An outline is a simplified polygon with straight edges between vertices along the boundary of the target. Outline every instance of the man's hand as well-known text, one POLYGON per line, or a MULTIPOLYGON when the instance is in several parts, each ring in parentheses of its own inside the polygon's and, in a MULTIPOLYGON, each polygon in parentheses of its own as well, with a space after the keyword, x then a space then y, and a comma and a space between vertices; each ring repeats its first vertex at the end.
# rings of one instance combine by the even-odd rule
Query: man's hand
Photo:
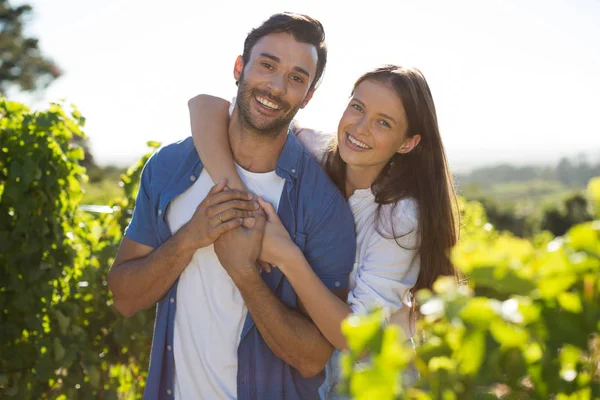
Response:
POLYGON ((248 228, 241 226, 231 230, 221 235, 214 243, 214 248, 220 262, 232 279, 236 285, 243 281, 243 277, 250 273, 257 273, 257 260, 261 250, 262 242, 266 221, 266 216, 262 210, 254 212, 255 221, 253 228, 248 228))
POLYGON ((197 249, 205 247, 213 243, 223 234, 242 225, 245 218, 250 218, 259 207, 257 201, 252 201, 253 195, 247 192, 236 190, 225 190, 227 181, 223 180, 212 187, 205 199, 200 203, 191 219, 181 229, 190 242, 191 246, 197 249))

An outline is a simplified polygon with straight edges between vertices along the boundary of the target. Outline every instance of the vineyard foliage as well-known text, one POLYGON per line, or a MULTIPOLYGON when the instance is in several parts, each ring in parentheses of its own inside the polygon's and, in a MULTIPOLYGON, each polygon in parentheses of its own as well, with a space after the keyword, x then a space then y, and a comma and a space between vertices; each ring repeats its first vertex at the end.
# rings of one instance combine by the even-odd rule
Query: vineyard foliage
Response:
MULTIPOLYGON (((74 138, 83 138, 84 119, 76 108, 53 103, 46 111, 34 112, 22 104, 0 99, 0 398, 26 399, 141 399, 149 360, 154 311, 149 309, 125 320, 114 308, 107 286, 107 274, 132 213, 141 170, 150 153, 121 176, 125 196, 110 201, 110 212, 90 213, 81 208, 82 184, 86 182, 86 170, 79 165, 84 154, 74 138)), ((345 356, 343 364, 347 392, 359 399, 440 399, 491 398, 500 392, 509 398, 586 399, 600 396, 599 386, 600 274, 600 224, 598 220, 577 225, 560 238, 544 233, 528 241, 495 229, 487 220, 483 207, 478 202, 462 202, 461 211, 464 223, 460 244, 454 249, 453 260, 468 277, 468 284, 458 285, 448 278, 437 282, 433 292, 422 291, 418 296, 422 317, 418 323, 419 341, 416 351, 406 345, 399 331, 391 326, 383 327, 381 313, 350 317, 343 325, 351 350, 345 356), (407 390, 402 380, 404 368, 417 369, 419 377, 407 390), (370 362, 356 370, 354 361, 362 355, 368 348, 370 362)), ((600 218, 600 178, 589 183, 590 213, 600 218)), ((149 142, 151 152, 160 144, 149 142)))
MULTIPOLYGON (((128 319, 123 318, 115 311, 107 285, 107 274, 132 211, 141 169, 149 154, 122 176, 126 196, 112 201, 112 213, 92 214, 80 210, 81 184, 86 181, 85 169, 78 165, 83 156, 82 149, 73 145, 75 137, 84 137, 82 130, 85 121, 76 108, 67 113, 60 104, 53 104, 44 112, 33 112, 21 104, 0 99, 0 327, 0 397, 23 399, 59 398, 64 399, 94 399, 141 398, 148 363, 154 315, 152 309, 128 319)), ((158 143, 148 143, 152 147, 158 147, 158 143)))
POLYGON ((452 254, 453 261, 468 277, 467 284, 458 284, 451 278, 437 280, 433 292, 423 291, 417 294, 422 317, 416 326, 420 343, 415 350, 406 344, 397 327, 382 325, 382 312, 366 316, 353 316, 346 320, 343 327, 351 348, 343 362, 343 372, 346 379, 345 391, 358 399, 494 399, 500 396, 511 399, 600 399, 600 217, 600 177, 589 182, 588 192, 597 220, 572 227, 564 236, 555 238, 546 232, 530 240, 518 238, 509 233, 496 231, 487 220, 481 203, 462 201, 461 212, 464 224, 461 241, 452 254), (401 370, 414 367, 418 373, 418 381, 403 385, 401 370), (366 349, 370 351, 370 362, 367 367, 355 368, 355 362, 366 349))

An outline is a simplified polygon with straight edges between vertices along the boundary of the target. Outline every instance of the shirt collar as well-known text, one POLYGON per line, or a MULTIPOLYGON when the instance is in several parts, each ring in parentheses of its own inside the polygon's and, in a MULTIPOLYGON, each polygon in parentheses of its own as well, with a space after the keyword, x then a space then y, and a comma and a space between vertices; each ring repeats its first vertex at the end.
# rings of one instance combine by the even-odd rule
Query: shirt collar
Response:
POLYGON ((302 146, 291 130, 288 130, 286 142, 284 146, 277 162, 276 171, 278 176, 289 181, 296 181, 299 172, 302 156, 304 150, 302 146))

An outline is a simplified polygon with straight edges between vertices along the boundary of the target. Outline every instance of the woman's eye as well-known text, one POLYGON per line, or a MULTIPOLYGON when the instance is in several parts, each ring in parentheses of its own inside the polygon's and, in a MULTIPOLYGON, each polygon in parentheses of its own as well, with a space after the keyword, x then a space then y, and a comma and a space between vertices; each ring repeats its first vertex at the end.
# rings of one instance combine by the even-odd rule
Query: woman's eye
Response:
POLYGON ((386 128, 390 128, 391 127, 389 123, 388 122, 384 120, 380 120, 380 125, 386 127, 386 128))
POLYGON ((362 107, 360 105, 356 104, 352 104, 351 107, 360 112, 362 112, 362 107))

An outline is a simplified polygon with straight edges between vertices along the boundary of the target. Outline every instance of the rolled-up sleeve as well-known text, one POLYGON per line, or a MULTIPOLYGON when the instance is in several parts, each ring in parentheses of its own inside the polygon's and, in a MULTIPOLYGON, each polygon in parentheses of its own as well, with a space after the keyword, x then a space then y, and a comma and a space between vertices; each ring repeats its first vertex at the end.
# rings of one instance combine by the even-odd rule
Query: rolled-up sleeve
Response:
POLYGON ((156 216, 154 214, 151 193, 151 176, 152 162, 155 158, 154 154, 147 162, 142 171, 140 181, 139 190, 137 195, 132 217, 129 224, 125 230, 124 236, 134 241, 154 248, 158 247, 158 239, 154 229, 156 216))
POLYGON ((363 258, 357 262, 362 264, 358 266, 355 278, 356 285, 350 293, 347 302, 354 313, 366 313, 380 307, 386 310, 389 316, 401 308, 408 304, 407 299, 410 290, 415 284, 418 277, 420 265, 418 254, 418 218, 413 208, 408 210, 404 207, 399 207, 391 221, 393 221, 395 237, 391 232, 389 236, 374 231, 363 258))

